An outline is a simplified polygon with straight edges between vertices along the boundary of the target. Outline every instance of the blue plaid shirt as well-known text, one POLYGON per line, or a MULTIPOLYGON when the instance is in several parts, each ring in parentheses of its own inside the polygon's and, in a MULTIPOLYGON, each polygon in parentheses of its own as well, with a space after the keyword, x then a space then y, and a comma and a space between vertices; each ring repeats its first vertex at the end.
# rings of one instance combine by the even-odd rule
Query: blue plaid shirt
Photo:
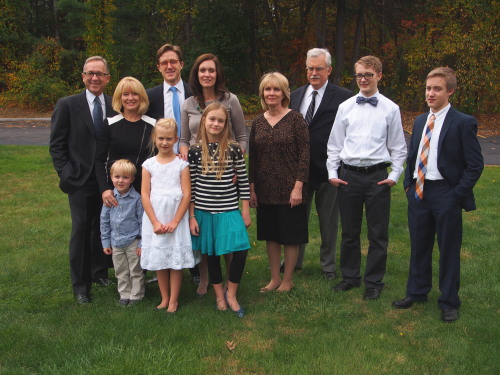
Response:
MULTIPOLYGON (((129 191, 125 194, 121 195, 115 187, 113 192, 115 197, 118 202, 118 206, 108 207, 104 205, 101 212, 100 231, 101 229, 101 240, 103 248, 120 247, 125 247, 131 244, 135 239, 140 238, 141 234, 143 211, 140 194, 131 186, 129 191)), ((137 247, 141 247, 140 239, 137 247)))

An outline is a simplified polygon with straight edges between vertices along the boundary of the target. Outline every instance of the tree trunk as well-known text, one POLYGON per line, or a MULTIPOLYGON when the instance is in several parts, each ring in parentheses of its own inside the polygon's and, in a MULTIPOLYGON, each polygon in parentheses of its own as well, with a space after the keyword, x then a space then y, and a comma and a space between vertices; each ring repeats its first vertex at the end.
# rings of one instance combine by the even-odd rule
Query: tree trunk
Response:
MULTIPOLYGON (((360 51, 361 33, 364 26, 364 15, 366 3, 366 0, 360 0, 359 4, 357 24, 355 33, 353 53, 351 63, 351 67, 353 67, 355 63, 360 57, 360 51)), ((356 83, 354 79, 352 79, 350 87, 353 91, 356 87, 356 83)))
POLYGON ((316 46, 319 48, 326 48, 326 9, 325 0, 317 0, 316 17, 315 29, 316 33, 316 46))
POLYGON ((346 0, 337 0, 337 17, 336 22, 335 45, 335 62, 333 82, 336 84, 339 84, 342 76, 342 72, 344 63, 344 51, 345 29, 346 5, 346 0))

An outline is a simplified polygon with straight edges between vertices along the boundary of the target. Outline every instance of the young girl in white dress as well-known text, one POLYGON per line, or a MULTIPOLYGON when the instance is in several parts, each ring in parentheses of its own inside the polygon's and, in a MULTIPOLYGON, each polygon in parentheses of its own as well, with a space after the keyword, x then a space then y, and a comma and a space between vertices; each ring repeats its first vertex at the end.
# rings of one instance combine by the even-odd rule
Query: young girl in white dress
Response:
POLYGON ((156 309, 165 309, 169 313, 175 313, 178 308, 178 297, 180 292, 182 280, 182 269, 194 267, 200 260, 199 252, 193 252, 189 227, 189 221, 187 212, 191 198, 190 173, 187 162, 177 157, 174 151, 174 146, 178 140, 177 133, 177 125, 175 120, 168 118, 159 120, 156 124, 152 134, 152 145, 159 153, 142 164, 142 186, 141 191, 144 214, 142 230, 142 245, 141 268, 156 271, 162 300, 156 309))

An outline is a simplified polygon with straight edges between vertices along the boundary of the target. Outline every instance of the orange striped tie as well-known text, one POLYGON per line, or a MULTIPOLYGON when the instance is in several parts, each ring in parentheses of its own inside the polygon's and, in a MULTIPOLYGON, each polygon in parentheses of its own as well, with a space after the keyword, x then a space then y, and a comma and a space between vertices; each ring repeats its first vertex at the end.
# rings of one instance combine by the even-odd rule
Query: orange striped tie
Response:
POLYGON ((427 169, 428 156, 430 148, 430 142, 434 125, 435 116, 436 115, 432 114, 426 127, 422 149, 420 154, 417 172, 416 188, 415 193, 415 197, 417 201, 422 200, 423 196, 423 192, 425 176, 427 169))

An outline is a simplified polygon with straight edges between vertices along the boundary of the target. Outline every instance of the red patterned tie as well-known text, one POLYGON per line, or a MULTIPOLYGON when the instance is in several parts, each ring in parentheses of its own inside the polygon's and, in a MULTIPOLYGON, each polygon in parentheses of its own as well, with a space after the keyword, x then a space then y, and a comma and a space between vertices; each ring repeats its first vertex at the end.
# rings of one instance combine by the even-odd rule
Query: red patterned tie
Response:
POLYGON ((430 142, 434 125, 435 116, 436 115, 432 114, 426 127, 422 149, 420 155, 418 164, 416 185, 415 196, 416 200, 419 201, 423 198, 423 192, 425 176, 427 169, 428 156, 430 148, 430 142))

